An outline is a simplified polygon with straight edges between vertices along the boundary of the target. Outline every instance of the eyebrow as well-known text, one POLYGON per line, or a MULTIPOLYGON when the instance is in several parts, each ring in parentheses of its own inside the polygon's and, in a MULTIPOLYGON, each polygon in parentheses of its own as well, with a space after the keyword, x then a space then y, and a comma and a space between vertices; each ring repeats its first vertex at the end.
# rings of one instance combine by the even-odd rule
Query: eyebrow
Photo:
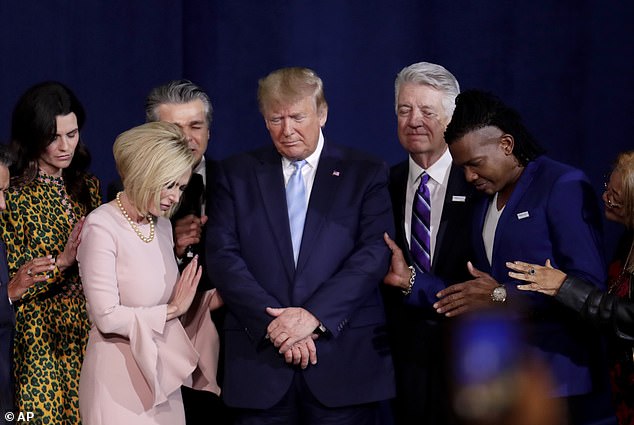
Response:
POLYGON ((456 165, 463 167, 469 165, 469 166, 473 166, 475 162, 483 158, 483 156, 479 156, 472 158, 467 161, 463 162, 465 163, 458 164, 456 165))
POLYGON ((59 136, 63 134, 69 134, 76 131, 79 131, 79 128, 77 127, 73 129, 62 133, 63 132, 59 132, 59 131, 55 133, 55 136, 59 136))
POLYGON ((397 105, 397 109, 403 108, 407 108, 414 109, 414 108, 426 111, 430 111, 436 113, 438 112, 436 108, 434 106, 425 104, 426 105, 413 105, 409 103, 400 103, 397 105))

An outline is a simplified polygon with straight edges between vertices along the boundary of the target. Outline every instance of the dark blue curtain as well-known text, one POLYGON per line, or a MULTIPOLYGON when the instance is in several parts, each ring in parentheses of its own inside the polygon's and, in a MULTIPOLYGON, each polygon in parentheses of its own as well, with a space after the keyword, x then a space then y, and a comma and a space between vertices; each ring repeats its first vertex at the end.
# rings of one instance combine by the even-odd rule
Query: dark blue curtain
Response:
POLYGON ((518 1, 304 0, 87 0, 8 0, 0 3, 0 139, 8 140, 10 112, 18 96, 30 85, 43 80, 58 79, 73 88, 86 107, 88 119, 82 136, 94 157, 92 170, 105 184, 116 177, 110 146, 118 133, 143 121, 143 98, 152 87, 174 78, 190 78, 210 93, 215 110, 209 154, 216 159, 269 143, 255 100, 257 80, 275 68, 298 65, 314 68, 323 78, 330 109, 325 133, 330 140, 371 151, 393 164, 405 157, 396 139, 393 86, 394 76, 404 65, 423 60, 443 64, 457 76, 463 88, 478 88, 493 91, 520 111, 527 124, 553 157, 586 170, 599 194, 605 174, 617 152, 632 148, 634 75, 633 70, 634 2, 565 1, 518 1))

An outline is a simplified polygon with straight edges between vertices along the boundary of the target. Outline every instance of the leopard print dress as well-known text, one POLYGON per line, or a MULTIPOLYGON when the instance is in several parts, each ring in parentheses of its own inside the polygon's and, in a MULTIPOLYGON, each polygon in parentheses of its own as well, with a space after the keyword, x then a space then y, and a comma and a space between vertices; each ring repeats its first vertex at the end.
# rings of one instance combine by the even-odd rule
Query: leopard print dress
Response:
MULTIPOLYGON (((79 376, 88 336, 89 327, 85 302, 76 265, 61 272, 56 268, 51 272, 48 280, 34 285, 14 304, 16 316, 16 330, 14 344, 14 374, 16 381, 16 405, 20 412, 32 412, 34 416, 30 423, 63 425, 80 424, 78 401, 79 376)), ((0 217, 0 230, 7 247, 9 271, 11 276, 16 273, 20 266, 31 259, 48 255, 57 256, 62 252, 73 227, 81 217, 90 212, 67 194, 62 179, 50 176, 40 172, 36 179, 24 186, 9 189, 6 194, 6 209, 0 217)), ((91 196, 91 208, 96 208, 100 203, 99 181, 93 177, 86 177, 91 196)))

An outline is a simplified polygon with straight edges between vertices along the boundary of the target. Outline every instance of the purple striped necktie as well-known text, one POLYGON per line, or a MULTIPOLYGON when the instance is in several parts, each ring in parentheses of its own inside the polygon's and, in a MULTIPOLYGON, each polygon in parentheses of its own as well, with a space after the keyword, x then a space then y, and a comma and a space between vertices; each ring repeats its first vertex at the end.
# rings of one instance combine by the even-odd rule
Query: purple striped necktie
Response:
POLYGON ((431 234, 430 228, 431 206, 429 189, 426 184, 429 179, 429 175, 425 172, 423 172, 420 179, 420 185, 416 192, 412 208, 411 231, 411 237, 410 250, 416 266, 421 272, 429 272, 431 264, 430 248, 431 234))

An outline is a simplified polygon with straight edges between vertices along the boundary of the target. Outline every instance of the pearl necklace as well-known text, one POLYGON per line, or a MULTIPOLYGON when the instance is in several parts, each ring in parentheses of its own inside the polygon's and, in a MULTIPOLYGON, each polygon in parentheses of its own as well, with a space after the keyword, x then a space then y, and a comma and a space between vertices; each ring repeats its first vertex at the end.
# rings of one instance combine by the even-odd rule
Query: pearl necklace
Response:
POLYGON ((141 240, 146 243, 150 243, 154 239, 155 231, 154 219, 149 213, 146 217, 150 225, 150 231, 149 236, 145 237, 141 231, 128 214, 124 208, 122 204, 120 199, 122 192, 118 192, 116 196, 116 202, 123 215, 129 223, 134 231, 141 240))

